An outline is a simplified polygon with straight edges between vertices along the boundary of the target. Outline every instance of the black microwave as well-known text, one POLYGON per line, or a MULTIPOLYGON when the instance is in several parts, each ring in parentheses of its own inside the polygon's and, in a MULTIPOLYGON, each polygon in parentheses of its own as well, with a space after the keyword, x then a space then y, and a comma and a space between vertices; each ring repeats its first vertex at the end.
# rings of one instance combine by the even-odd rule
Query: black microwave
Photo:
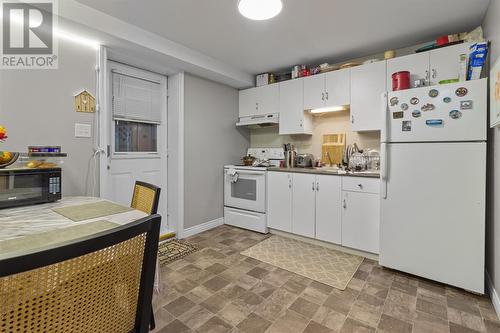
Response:
POLYGON ((61 168, 39 169, 13 168, 11 169, 0 169, 0 209, 5 208, 28 205, 52 202, 59 200, 62 196, 61 185, 62 187, 62 175, 61 168))

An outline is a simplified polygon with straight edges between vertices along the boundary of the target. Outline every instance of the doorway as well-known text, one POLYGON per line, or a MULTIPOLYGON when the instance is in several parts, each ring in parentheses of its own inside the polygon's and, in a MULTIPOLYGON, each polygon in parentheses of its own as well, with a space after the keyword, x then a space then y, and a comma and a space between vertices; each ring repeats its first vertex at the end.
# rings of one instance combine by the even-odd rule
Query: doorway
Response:
POLYGON ((165 234, 169 231, 167 217, 167 77, 162 75, 108 60, 102 68, 104 76, 102 81, 104 105, 100 114, 100 147, 104 148, 100 161, 100 189, 101 197, 125 205, 130 205, 135 181, 142 181, 156 185, 162 189, 158 211, 162 216, 161 234, 165 234))

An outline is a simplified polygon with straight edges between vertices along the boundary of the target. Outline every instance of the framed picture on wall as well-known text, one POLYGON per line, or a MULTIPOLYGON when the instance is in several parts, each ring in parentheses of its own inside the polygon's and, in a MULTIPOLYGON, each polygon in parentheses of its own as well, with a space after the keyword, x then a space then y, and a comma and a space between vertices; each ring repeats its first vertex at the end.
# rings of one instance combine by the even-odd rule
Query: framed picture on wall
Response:
POLYGON ((490 72, 490 126, 491 128, 500 126, 500 56, 496 61, 490 72))

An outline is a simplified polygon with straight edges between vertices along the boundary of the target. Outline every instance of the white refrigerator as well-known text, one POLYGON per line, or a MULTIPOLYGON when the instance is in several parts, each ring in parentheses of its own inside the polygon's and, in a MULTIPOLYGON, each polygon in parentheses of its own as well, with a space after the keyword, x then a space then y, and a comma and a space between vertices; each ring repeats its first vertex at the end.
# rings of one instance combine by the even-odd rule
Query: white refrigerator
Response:
POLYGON ((381 191, 380 264, 384 266, 479 293, 484 293, 485 214, 487 97, 487 79, 478 80, 392 92, 384 94, 383 127, 381 133, 381 191))

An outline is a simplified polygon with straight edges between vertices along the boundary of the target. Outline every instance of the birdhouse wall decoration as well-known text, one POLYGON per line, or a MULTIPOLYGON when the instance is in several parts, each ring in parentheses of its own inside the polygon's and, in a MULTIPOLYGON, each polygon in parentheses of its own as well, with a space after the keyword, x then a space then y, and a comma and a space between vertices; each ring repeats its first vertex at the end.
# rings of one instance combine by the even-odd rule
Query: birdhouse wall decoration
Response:
POLYGON ((76 94, 74 103, 75 107, 75 111, 77 112, 94 113, 95 111, 95 99, 88 91, 84 90, 77 95, 76 94))

